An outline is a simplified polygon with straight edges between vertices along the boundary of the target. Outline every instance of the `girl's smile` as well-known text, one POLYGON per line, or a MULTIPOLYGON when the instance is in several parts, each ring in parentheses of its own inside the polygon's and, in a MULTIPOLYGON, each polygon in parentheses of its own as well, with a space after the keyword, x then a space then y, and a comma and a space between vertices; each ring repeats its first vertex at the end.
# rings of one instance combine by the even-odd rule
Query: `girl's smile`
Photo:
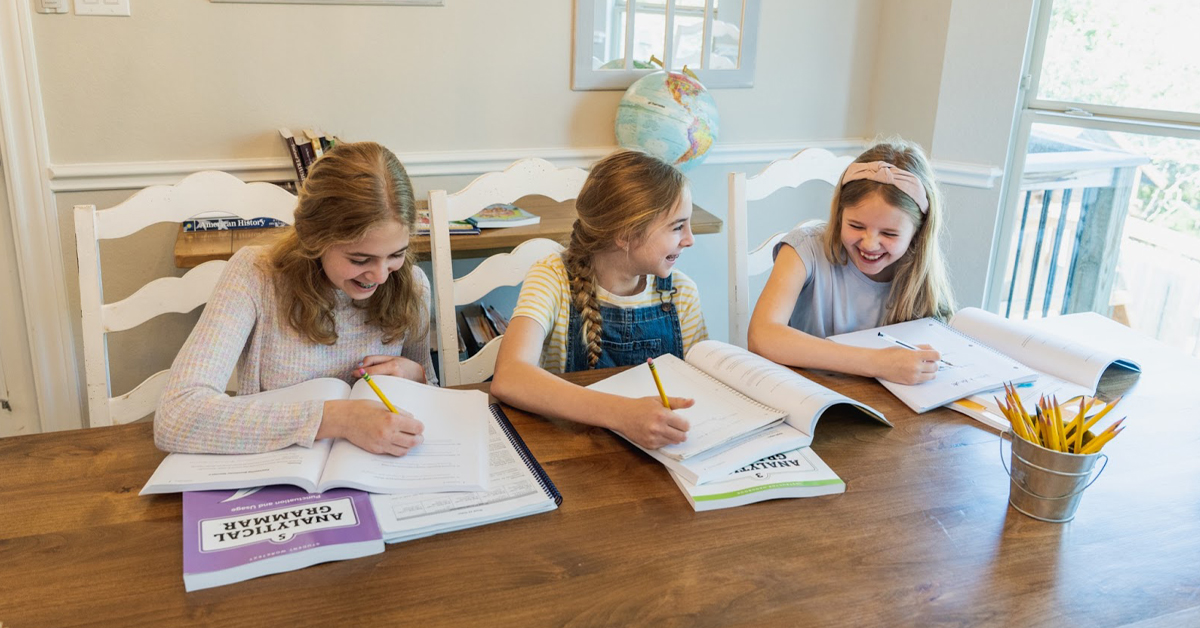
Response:
POLYGON ((360 300, 370 297, 388 276, 402 267, 409 242, 409 234, 406 226, 396 221, 388 221, 369 230, 360 241, 332 246, 321 258, 322 267, 330 283, 347 294, 351 299, 360 300))
POLYGON ((881 282, 891 281, 895 273, 894 263, 899 261, 907 251, 917 228, 904 211, 887 203, 880 194, 876 193, 863 198, 858 204, 845 207, 842 212, 841 241, 852 263, 865 275, 873 280, 881 282))

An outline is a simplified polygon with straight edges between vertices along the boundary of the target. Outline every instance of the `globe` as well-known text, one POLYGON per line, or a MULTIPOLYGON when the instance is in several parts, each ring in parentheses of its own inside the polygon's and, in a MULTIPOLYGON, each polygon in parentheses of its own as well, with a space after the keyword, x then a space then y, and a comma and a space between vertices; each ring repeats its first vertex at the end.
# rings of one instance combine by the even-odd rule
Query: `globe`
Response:
POLYGON ((616 119, 616 138, 620 147, 645 152, 674 165, 685 172, 704 161, 718 137, 719 118, 714 99, 698 81, 682 73, 660 71, 642 77, 630 86, 619 103, 616 119))

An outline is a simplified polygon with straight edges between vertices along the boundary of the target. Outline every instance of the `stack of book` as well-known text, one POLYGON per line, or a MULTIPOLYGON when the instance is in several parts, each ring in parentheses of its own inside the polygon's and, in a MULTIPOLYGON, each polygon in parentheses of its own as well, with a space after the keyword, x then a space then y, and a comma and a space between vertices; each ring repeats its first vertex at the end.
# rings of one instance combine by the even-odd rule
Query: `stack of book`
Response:
POLYGON ((464 358, 475 354, 491 340, 504 334, 509 323, 508 319, 492 306, 477 303, 464 306, 457 312, 460 343, 460 354, 465 354, 464 358))
MULTIPOLYGON (((404 400, 404 408, 423 419, 425 442, 400 458, 369 453, 342 439, 317 441, 310 449, 297 445, 274 452, 237 455, 168 454, 143 489, 142 495, 183 492, 183 580, 188 592, 323 563, 382 553, 385 542, 398 542, 553 510, 561 503, 561 495, 497 404, 489 404, 485 392, 443 389, 388 376, 372 377, 385 396, 404 400)), ((363 379, 352 388, 338 379, 323 378, 252 396, 274 402, 340 399, 379 399, 363 379)))
POLYGON ((333 136, 327 136, 318 130, 306 129, 297 134, 286 128, 280 128, 279 131, 291 156, 297 176, 297 182, 302 183, 314 162, 322 156, 328 150, 337 144, 340 140, 333 136))
MULTIPOLYGON (((479 227, 467 219, 467 221, 451 221, 449 231, 450 235, 472 235, 481 233, 479 227)), ((429 235, 431 221, 429 208, 424 209, 418 208, 416 220, 416 235, 429 235)))
POLYGON ((683 360, 669 353, 654 359, 657 379, 647 363, 636 366, 588 386, 592 390, 631 398, 677 396, 696 400, 693 406, 674 410, 691 424, 686 441, 652 450, 638 447, 665 466, 691 506, 697 511, 732 507, 772 499, 818 496, 845 492, 845 484, 810 448, 818 419, 830 409, 839 406, 891 426, 882 413, 744 349, 709 339, 695 344, 683 360))

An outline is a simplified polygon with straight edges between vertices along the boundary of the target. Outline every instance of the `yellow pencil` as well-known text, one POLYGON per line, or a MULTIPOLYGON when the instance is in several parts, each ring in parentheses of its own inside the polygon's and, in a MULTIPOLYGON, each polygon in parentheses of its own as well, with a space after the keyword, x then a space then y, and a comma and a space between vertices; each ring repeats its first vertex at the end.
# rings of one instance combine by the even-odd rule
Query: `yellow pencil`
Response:
POLYGON ((397 413, 397 409, 392 404, 377 385, 364 370, 363 378, 369 385, 388 409, 391 413, 397 413))
POLYGON ((1087 455, 1097 453, 1107 442, 1111 440, 1117 435, 1125 429, 1121 428, 1109 432, 1105 432, 1091 440, 1083 449, 1080 453, 1087 455))
POLYGON ((668 409, 671 409, 669 401, 657 372, 653 361, 651 358, 647 358, 648 365, 658 391, 660 395, 663 406, 668 409))

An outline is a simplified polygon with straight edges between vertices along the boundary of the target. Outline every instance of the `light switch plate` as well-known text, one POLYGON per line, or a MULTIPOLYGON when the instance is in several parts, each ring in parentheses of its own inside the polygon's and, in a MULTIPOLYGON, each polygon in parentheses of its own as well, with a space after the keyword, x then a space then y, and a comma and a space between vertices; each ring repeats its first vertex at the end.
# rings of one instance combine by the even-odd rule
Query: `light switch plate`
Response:
POLYGON ((130 0, 75 0, 75 15, 118 16, 130 16, 130 0))
POLYGON ((69 9, 68 0, 34 0, 35 10, 39 13, 51 14, 60 13, 68 13, 69 9))

